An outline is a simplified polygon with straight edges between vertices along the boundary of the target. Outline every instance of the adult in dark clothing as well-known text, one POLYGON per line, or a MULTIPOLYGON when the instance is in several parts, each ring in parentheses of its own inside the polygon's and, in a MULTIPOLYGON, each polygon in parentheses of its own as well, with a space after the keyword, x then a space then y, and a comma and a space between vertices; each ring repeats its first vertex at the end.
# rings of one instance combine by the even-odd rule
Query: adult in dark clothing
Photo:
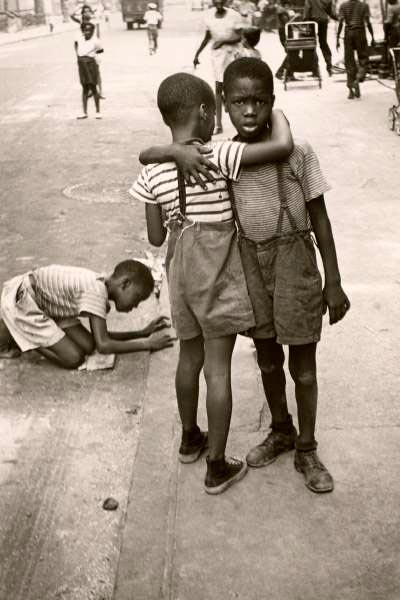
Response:
POLYGON ((338 20, 333 10, 332 0, 305 0, 303 15, 304 19, 316 22, 317 25, 319 45, 325 61, 328 74, 332 76, 332 54, 327 41, 328 23, 330 17, 336 20, 338 20))
MULTIPOLYGON (((291 21, 294 15, 292 11, 287 7, 287 0, 282 0, 275 5, 275 10, 278 23, 278 33, 280 41, 286 53, 286 34, 285 27, 287 23, 291 21)), ((289 79, 293 79, 293 75, 288 58, 285 55, 285 58, 280 66, 277 71, 275 75, 278 79, 282 79, 286 67, 289 79)))
POLYGON ((359 83, 365 79, 369 58, 367 37, 366 36, 366 25, 371 36, 371 45, 375 44, 373 29, 370 20, 369 5, 359 0, 347 0, 340 5, 339 12, 339 25, 337 33, 337 50, 340 46, 340 36, 345 23, 344 46, 344 59, 347 76, 347 86, 349 89, 348 99, 358 98, 361 96, 359 83), (355 53, 357 53, 358 63, 358 68, 355 57, 355 53))

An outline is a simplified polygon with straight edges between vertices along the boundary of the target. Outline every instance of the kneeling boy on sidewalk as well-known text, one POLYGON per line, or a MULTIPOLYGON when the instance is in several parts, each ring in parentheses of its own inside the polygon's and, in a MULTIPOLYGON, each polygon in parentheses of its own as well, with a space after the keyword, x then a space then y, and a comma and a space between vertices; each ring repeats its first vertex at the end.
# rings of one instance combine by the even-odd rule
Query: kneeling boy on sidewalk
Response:
MULTIPOLYGON (((258 271, 258 278, 262 283, 261 298, 253 299, 253 307, 263 303, 267 316, 262 325, 252 330, 265 394, 272 417, 271 432, 264 441, 249 452, 247 462, 250 467, 262 467, 274 461, 281 453, 295 449, 295 468, 304 475, 307 488, 316 493, 331 492, 334 486, 332 477, 317 455, 315 433, 317 402, 316 350, 321 333, 323 312, 328 308, 331 325, 342 319, 350 307, 350 303, 342 288, 334 241, 323 195, 329 188, 321 172, 317 156, 308 143, 296 143, 293 152, 282 162, 242 167, 232 185, 231 197, 241 241, 253 250, 254 260, 252 275, 258 271), (299 430, 298 436, 288 411, 285 374, 283 367, 285 358, 282 345, 289 345, 289 371, 295 383, 299 430), (325 278, 324 289, 318 269, 311 231, 315 235, 323 263, 325 278)), ((267 64, 255 58, 240 58, 227 67, 224 74, 224 93, 225 107, 237 132, 236 140, 251 145, 270 139, 271 134, 270 117, 274 102, 273 77, 267 64)), ((188 161, 190 156, 178 158, 188 161)))
POLYGON ((158 105, 164 121, 171 131, 174 145, 150 149, 140 156, 142 162, 153 163, 144 168, 131 190, 133 197, 145 202, 148 234, 150 242, 160 247, 169 229, 167 260, 167 270, 172 319, 180 344, 180 352, 176 375, 176 394, 183 430, 179 456, 180 462, 189 463, 198 459, 204 449, 209 445, 205 490, 209 494, 221 493, 246 474, 247 468, 245 461, 225 457, 225 452, 232 410, 231 376, 231 359, 237 333, 252 327, 255 323, 237 245, 237 236, 226 180, 236 178, 241 164, 258 164, 282 158, 291 152, 292 140, 286 120, 282 114, 273 114, 274 135, 259 144, 248 145, 238 142, 211 143, 209 156, 201 159, 205 167, 210 166, 216 171, 214 184, 205 189, 200 181, 188 188, 174 161, 189 149, 189 144, 200 145, 210 140, 214 129, 216 104, 213 92, 209 85, 198 77, 184 73, 178 73, 169 77, 162 82, 158 91, 158 105), (199 376, 203 366, 207 389, 208 436, 197 426, 197 413, 199 389, 199 376))
POLYGON ((149 350, 158 350, 172 345, 173 339, 168 333, 155 333, 166 326, 165 317, 157 318, 141 331, 129 332, 111 332, 107 330, 106 317, 112 300, 118 312, 129 312, 149 297, 154 288, 154 281, 150 269, 140 261, 126 260, 116 265, 112 274, 107 276, 79 267, 52 265, 38 268, 5 282, 0 301, 1 316, 0 323, 0 358, 14 358, 23 352, 35 349, 44 356, 64 368, 73 369, 81 365, 86 357, 96 349, 103 354, 115 354, 149 350), (79 316, 89 318, 91 332, 86 329, 79 320, 79 316))

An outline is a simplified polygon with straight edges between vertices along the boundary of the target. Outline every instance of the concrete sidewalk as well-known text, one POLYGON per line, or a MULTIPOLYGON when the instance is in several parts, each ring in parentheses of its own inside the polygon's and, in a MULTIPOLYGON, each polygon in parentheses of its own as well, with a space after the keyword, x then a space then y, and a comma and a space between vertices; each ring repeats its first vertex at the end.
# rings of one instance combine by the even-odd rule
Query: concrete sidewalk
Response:
MULTIPOLYGON (((400 466, 398 417, 388 420, 384 399, 373 415, 369 410, 360 376, 348 369, 350 349, 344 346, 344 339, 357 339, 357 319, 350 319, 337 326, 333 336, 325 324, 325 338, 319 353, 321 405, 317 433, 320 455, 333 474, 336 487, 332 494, 316 495, 305 489, 303 477, 293 468, 293 453, 288 453, 266 468, 250 471, 243 481, 215 498, 204 493, 205 458, 192 465, 181 465, 177 459, 180 431, 174 394, 174 352, 162 352, 152 356, 142 422, 135 463, 114 600, 225 600, 236 598, 247 600, 396 600, 400 597, 400 578, 398 522, 399 486, 395 483, 400 466), (353 387, 347 386, 346 379, 353 379, 353 387)), ((263 406, 263 398, 252 342, 240 337, 235 350, 233 368, 234 412, 228 446, 228 454, 244 457, 248 449, 266 436, 269 418, 263 406)), ((292 414, 296 416, 293 388, 289 382, 288 395, 292 414)), ((200 405, 201 425, 205 427, 204 389, 200 405)))
POLYGON ((44 37, 54 36, 69 31, 77 30, 78 25, 71 20, 65 23, 63 22, 54 21, 54 28, 52 33, 48 24, 44 25, 28 27, 16 32, 12 32, 8 33, 4 32, 0 32, 0 46, 2 46, 44 37))

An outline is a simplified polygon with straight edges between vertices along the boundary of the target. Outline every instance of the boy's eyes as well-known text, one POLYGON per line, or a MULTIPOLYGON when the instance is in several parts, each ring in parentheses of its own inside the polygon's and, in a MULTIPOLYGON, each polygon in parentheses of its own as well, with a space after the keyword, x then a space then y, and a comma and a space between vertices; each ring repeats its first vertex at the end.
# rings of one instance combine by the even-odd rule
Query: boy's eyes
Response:
MULTIPOLYGON (((256 99, 252 101, 257 106, 264 106, 266 103, 266 101, 262 99, 256 99)), ((233 102, 232 103, 237 106, 243 106, 246 102, 247 101, 240 99, 236 99, 238 100, 233 100, 233 102)))

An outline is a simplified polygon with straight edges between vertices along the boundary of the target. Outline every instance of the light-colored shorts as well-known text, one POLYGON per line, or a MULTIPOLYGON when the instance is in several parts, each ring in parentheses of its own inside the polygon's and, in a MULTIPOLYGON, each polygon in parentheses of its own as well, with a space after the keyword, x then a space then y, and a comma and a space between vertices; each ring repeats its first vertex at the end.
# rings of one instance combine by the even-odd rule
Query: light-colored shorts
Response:
POLYGON ((45 315, 36 303, 34 291, 30 282, 29 273, 17 276, 5 282, 1 296, 0 305, 1 316, 10 333, 22 352, 42 347, 46 348, 52 346, 61 340, 66 335, 63 330, 81 323, 78 318, 70 318, 57 321, 45 315))
POLYGON ((251 302, 248 294, 237 242, 237 233, 233 221, 218 223, 192 223, 188 226, 187 220, 183 226, 175 225, 171 227, 168 245, 167 269, 172 321, 179 339, 186 340, 202 335, 206 339, 216 338, 242 332, 254 326, 255 322, 251 302))

